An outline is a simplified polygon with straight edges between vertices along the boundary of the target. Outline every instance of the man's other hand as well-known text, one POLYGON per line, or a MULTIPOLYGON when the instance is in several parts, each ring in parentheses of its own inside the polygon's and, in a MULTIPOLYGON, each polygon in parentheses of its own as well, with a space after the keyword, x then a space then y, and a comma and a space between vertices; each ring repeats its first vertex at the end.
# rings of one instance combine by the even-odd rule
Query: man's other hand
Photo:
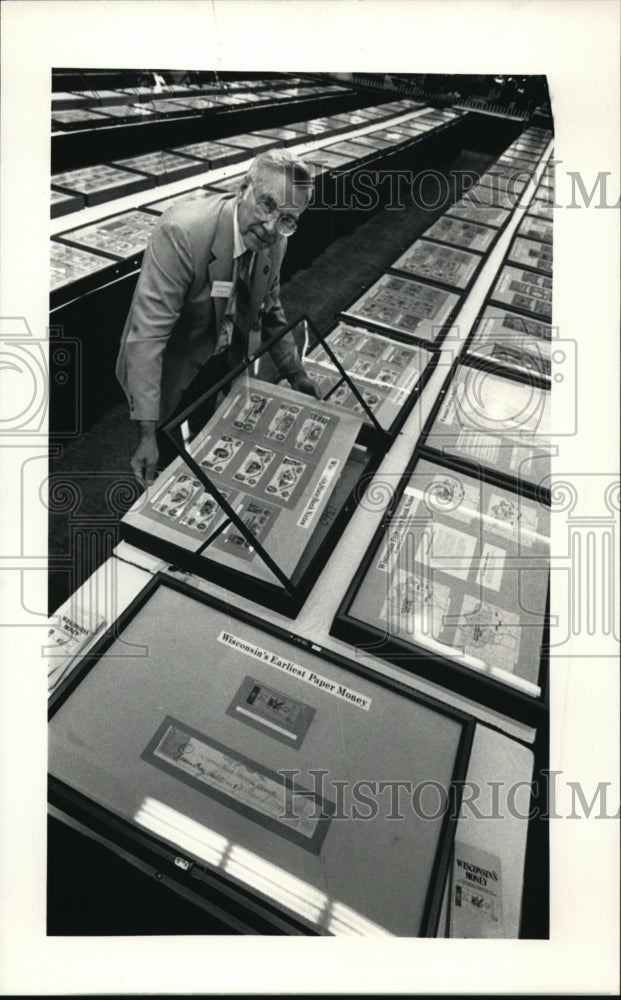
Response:
POLYGON ((140 482, 145 488, 151 485, 155 477, 158 460, 158 449, 155 434, 155 422, 145 422, 140 423, 140 438, 138 446, 130 462, 132 470, 140 482))
POLYGON ((289 383, 294 390, 313 396, 317 398, 321 398, 320 390, 316 383, 308 377, 307 373, 301 372, 293 376, 289 379, 289 383))

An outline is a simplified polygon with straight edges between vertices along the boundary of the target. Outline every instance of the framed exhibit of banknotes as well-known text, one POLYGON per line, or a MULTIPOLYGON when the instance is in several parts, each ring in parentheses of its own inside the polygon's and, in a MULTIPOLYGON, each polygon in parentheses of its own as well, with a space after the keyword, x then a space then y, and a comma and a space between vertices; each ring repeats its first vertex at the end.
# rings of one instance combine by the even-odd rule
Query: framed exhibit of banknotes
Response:
MULTIPOLYGON (((171 432, 171 440, 179 453, 121 520, 121 534, 126 540, 180 566, 288 615, 296 615, 330 550, 331 542, 353 508, 355 485, 380 454, 360 439, 361 416, 282 385, 275 385, 253 377, 239 367, 218 386, 227 392, 204 427, 187 446, 171 432)), ((201 404, 218 393, 212 390, 166 427, 179 427, 201 404)))
POLYGON ((52 695, 49 712, 49 801, 55 815, 157 877, 238 933, 316 935, 435 936, 474 733, 473 718, 405 686, 161 573, 149 584, 52 695), (392 782, 405 772, 414 789, 397 831, 385 819, 392 800, 369 799, 369 779, 392 782), (388 727, 399 738, 385 739, 388 727))
POLYGON ((537 724, 547 703, 548 586, 549 582, 549 508, 539 501, 460 469, 444 459, 432 457, 417 449, 337 612, 330 634, 413 672, 529 724, 537 724))
POLYGON ((408 342, 420 341, 438 344, 444 335, 460 301, 458 294, 414 279, 385 273, 355 301, 342 312, 345 318, 352 318, 390 331, 408 342))
POLYGON ((392 265, 393 270, 403 272, 416 278, 422 278, 438 284, 462 291, 469 289, 484 259, 478 254, 421 238, 414 242, 392 265))
POLYGON ((540 274, 511 265, 505 265, 501 270, 489 297, 491 301, 508 307, 546 321, 550 322, 552 317, 552 277, 544 274, 540 274))
POLYGON ((522 492, 539 497, 549 504, 549 487, 552 448, 550 440, 551 416, 551 387, 530 372, 515 373, 510 377, 499 371, 494 362, 454 363, 423 432, 421 443, 427 450, 470 468, 474 474, 496 480, 522 492))

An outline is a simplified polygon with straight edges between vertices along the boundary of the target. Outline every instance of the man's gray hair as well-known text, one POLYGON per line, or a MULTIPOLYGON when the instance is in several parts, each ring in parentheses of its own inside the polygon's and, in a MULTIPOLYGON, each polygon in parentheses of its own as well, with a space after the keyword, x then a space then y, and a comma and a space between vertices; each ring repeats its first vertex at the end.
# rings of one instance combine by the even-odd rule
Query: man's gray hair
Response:
POLYGON ((249 167, 248 176, 253 180, 258 178, 267 171, 282 170, 291 180, 294 186, 306 188, 310 198, 313 188, 313 175, 309 166, 301 159, 285 148, 275 148, 263 152, 257 155, 249 167))

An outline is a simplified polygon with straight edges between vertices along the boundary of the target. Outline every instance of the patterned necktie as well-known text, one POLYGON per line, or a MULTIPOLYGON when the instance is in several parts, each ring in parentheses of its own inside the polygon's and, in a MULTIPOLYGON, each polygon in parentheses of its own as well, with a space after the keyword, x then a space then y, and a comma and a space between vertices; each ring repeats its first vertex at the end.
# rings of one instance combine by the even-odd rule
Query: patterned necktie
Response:
POLYGON ((232 335, 227 357, 227 361, 231 366, 235 366, 246 358, 248 348, 249 318, 249 311, 251 294, 250 275, 250 268, 254 251, 246 250, 239 259, 237 277, 235 287, 235 299, 232 335))

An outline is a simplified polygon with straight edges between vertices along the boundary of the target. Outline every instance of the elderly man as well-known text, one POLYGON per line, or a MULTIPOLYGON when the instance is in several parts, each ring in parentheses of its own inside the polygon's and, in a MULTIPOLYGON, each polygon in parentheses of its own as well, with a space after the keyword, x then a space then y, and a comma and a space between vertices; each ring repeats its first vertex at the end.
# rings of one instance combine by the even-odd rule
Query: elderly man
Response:
MULTIPOLYGON (((131 460, 132 470, 145 486, 153 480, 159 462, 163 467, 175 454, 157 427, 188 406, 266 340, 286 327, 286 319, 279 299, 280 269, 287 242, 310 199, 313 183, 308 167, 286 150, 264 152, 253 161, 237 195, 213 195, 181 202, 165 212, 153 231, 124 330, 117 365, 117 375, 128 397, 131 418, 139 425, 139 444, 131 460)), ((306 376, 292 338, 287 333, 271 350, 272 359, 294 389, 317 396, 315 384, 306 376)), ((211 413, 202 411, 203 423, 211 413)))

